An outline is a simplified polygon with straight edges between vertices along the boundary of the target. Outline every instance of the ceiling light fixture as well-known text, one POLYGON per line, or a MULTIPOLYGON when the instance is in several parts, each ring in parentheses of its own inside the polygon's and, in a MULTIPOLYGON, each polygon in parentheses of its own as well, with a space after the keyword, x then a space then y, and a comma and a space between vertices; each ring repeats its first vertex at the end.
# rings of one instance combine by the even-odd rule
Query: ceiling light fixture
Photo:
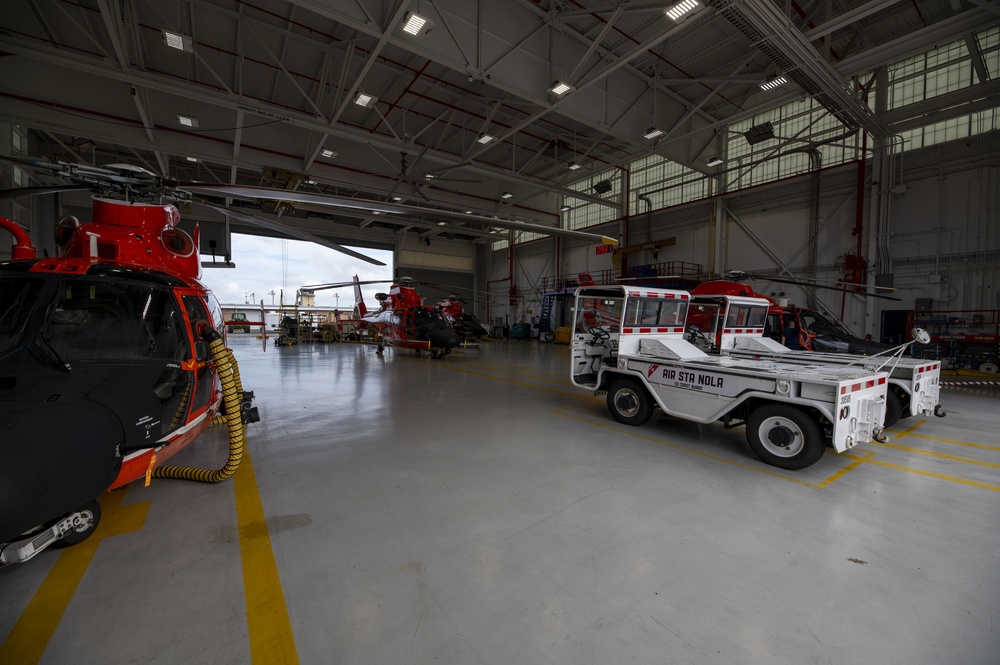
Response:
POLYGON ((327 158, 335 158, 338 154, 337 152, 331 149, 323 149, 321 153, 322 157, 327 158))
POLYGON ((513 193, 508 191, 506 191, 501 194, 501 198, 504 199, 509 199, 513 197, 513 193))
POLYGON ((667 16, 675 21, 679 21, 689 15, 694 10, 700 6, 700 3, 696 0, 682 0, 673 5, 664 10, 664 11, 667 16))
POLYGON ((429 33, 433 25, 433 21, 413 12, 408 12, 405 18, 402 30, 407 33, 416 36, 429 33))
POLYGON ((197 118, 190 116, 182 114, 177 114, 177 120, 180 125, 187 127, 195 128, 199 127, 197 118))
POLYGON ((369 108, 373 107, 376 102, 378 98, 368 94, 361 92, 356 95, 355 104, 362 107, 369 108))
POLYGON ((760 88, 765 91, 767 91, 778 87, 784 85, 788 81, 782 76, 776 76, 771 78, 765 82, 760 84, 760 88))
POLYGON ((569 170, 577 170, 581 168, 581 164, 574 163, 569 165, 569 170))
POLYGON ((571 210, 571 206, 567 205, 563 205, 560 207, 560 211, 565 212, 566 212, 571 210))
POLYGON ((427 180, 432 180, 436 178, 437 177, 435 174, 431 173, 425 173, 423 177, 427 180))
POLYGON ((557 96, 561 96, 576 89, 575 87, 567 83, 557 80, 552 83, 549 91, 557 96))
POLYGON ((649 127, 644 135, 644 138, 651 140, 655 139, 664 135, 664 131, 655 127, 649 127))
POLYGON ((198 162, 198 159, 193 157, 188 156, 186 159, 189 162, 198 162))
POLYGON ((398 196, 393 196, 392 199, 393 201, 398 202, 402 201, 402 197, 398 196))
POLYGON ((191 37, 177 33, 165 30, 163 30, 164 41, 168 47, 187 52, 193 52, 193 43, 191 37))
POLYGON ((481 133, 477 139, 478 143, 485 145, 495 140, 495 137, 486 133, 481 133))
POLYGON ((712 167, 720 165, 724 163, 723 159, 716 156, 712 156, 707 161, 707 166, 712 167))

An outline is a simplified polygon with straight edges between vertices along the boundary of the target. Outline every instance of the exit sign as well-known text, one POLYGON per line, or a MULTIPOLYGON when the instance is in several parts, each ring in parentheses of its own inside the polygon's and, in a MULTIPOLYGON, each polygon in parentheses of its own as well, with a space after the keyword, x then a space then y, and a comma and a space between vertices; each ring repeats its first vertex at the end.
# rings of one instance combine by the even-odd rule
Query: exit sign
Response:
POLYGON ((613 245, 607 244, 603 244, 605 245, 600 245, 596 246, 596 254, 601 255, 605 254, 612 253, 614 248, 613 245))

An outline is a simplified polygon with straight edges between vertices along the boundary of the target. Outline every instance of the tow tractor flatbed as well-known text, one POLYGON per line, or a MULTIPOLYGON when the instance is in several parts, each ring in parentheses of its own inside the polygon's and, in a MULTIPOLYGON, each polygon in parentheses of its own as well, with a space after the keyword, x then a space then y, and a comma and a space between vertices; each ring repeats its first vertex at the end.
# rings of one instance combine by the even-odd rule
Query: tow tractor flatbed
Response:
POLYGON ((735 357, 794 363, 810 363, 860 367, 872 372, 883 371, 889 376, 884 427, 890 427, 904 417, 922 415, 943 417, 945 413, 939 402, 940 392, 940 362, 901 357, 901 352, 896 356, 885 354, 867 356, 791 349, 764 335, 764 326, 769 302, 763 298, 720 294, 692 296, 688 320, 688 330, 693 342, 700 348, 735 357))
POLYGON ((571 382, 596 394, 606 392, 609 411, 617 421, 635 426, 646 422, 657 405, 667 414, 702 423, 721 421, 728 426, 747 424, 747 439, 752 451, 766 463, 789 469, 803 469, 819 460, 828 444, 840 453, 873 439, 882 440, 887 375, 862 368, 708 355, 684 339, 685 322, 690 295, 682 291, 605 286, 579 288, 576 292, 576 326, 572 348, 571 382))

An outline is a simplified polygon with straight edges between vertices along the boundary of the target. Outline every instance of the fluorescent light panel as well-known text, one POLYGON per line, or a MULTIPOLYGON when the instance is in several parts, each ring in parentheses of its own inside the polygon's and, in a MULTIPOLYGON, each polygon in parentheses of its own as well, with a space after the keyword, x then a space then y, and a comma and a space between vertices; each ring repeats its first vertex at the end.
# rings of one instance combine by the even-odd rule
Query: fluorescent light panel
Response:
POLYGON ((765 91, 770 90, 785 84, 788 81, 782 76, 778 76, 771 79, 764 83, 760 84, 760 88, 765 91))
POLYGON ((655 127, 650 127, 644 135, 644 138, 651 140, 659 137, 664 135, 664 131, 655 127))
POLYGON ((403 31, 409 34, 416 36, 420 35, 422 30, 426 33, 434 23, 427 19, 427 18, 412 12, 408 12, 404 20, 403 31), (426 25, 427 30, 423 30, 426 25))
POLYGON ((193 157, 188 156, 186 159, 189 162, 198 162, 198 159, 193 157))
POLYGON ((573 163, 575 164, 570 164, 569 169, 570 170, 577 170, 581 168, 580 164, 573 163))
POLYGON ((337 151, 330 149, 323 149, 320 154, 325 158, 333 158, 338 155, 337 151))
POLYGON ((563 205, 560 207, 560 211, 565 212, 571 210, 571 206, 566 205, 563 205))
POLYGON ((710 167, 718 166, 725 162, 724 160, 718 157, 712 157, 707 160, 707 165, 710 167))
POLYGON ((676 21, 687 15, 699 6, 700 3, 696 0, 682 0, 663 11, 670 18, 676 21))
POLYGON ((560 96, 575 89, 574 87, 567 83, 561 81, 555 80, 550 88, 550 92, 558 96, 560 96))
POLYGON ((362 92, 359 92, 355 100, 355 104, 363 107, 368 108, 374 106, 375 102, 377 101, 377 97, 372 96, 362 92))
POLYGON ((183 126, 195 128, 199 127, 197 118, 188 115, 178 114, 177 117, 178 123, 183 126))
POLYGON ((502 193, 501 198, 505 199, 509 199, 513 197, 513 193, 508 191, 506 191, 502 193))
POLYGON ((168 47, 187 52, 193 52, 191 37, 166 30, 163 30, 163 34, 165 42, 168 47))
POLYGON ((486 133, 481 133, 477 139, 477 143, 478 142, 485 145, 495 140, 495 137, 486 133))

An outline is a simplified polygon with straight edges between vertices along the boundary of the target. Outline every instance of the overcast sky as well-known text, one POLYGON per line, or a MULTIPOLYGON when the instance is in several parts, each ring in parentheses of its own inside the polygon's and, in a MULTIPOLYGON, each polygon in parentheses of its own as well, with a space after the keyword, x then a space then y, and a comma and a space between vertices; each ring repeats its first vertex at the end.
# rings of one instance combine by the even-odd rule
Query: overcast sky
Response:
MULTIPOLYGON (((266 306, 277 305, 282 291, 286 305, 295 303, 296 291, 303 286, 333 282, 350 281, 356 273, 361 280, 392 279, 392 251, 354 248, 361 253, 384 262, 386 266, 376 266, 339 252, 309 242, 268 238, 238 234, 232 234, 232 260, 237 265, 235 269, 204 268, 202 280, 214 293, 223 305, 257 303, 263 301, 266 306)), ((352 309, 354 305, 353 287, 316 291, 316 304, 323 307, 352 309)), ((374 292, 388 291, 389 283, 363 286, 365 301, 370 309, 375 302, 374 292)), ((211 256, 201 258, 210 261, 211 256)))

